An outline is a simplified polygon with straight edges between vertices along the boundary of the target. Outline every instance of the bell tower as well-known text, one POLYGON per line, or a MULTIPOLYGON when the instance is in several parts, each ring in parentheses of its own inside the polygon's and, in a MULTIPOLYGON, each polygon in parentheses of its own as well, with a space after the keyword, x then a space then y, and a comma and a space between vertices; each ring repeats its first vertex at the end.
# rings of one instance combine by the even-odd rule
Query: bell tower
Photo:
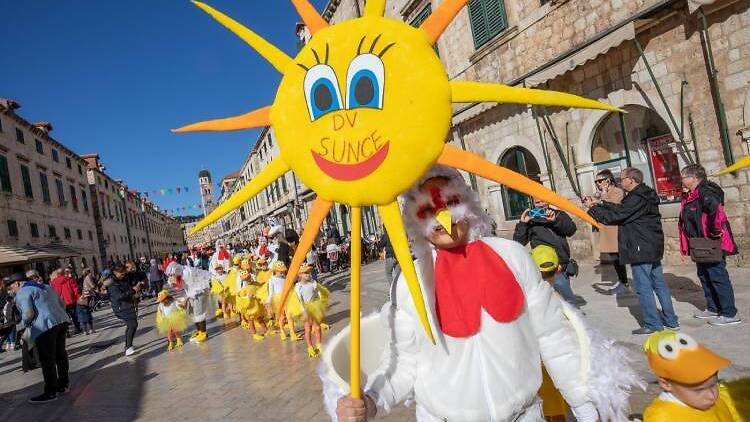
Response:
POLYGON ((200 171, 198 176, 199 180, 199 184, 203 209, 204 217, 213 210, 215 206, 214 201, 212 180, 209 171, 204 169, 200 171))

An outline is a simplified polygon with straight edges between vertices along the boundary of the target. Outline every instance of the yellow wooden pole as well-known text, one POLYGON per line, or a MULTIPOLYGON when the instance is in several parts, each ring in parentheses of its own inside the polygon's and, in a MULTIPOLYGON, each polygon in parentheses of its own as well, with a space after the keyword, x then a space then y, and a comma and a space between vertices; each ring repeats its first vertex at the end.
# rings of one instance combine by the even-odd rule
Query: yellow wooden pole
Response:
POLYGON ((361 256, 361 207, 351 207, 351 214, 352 225, 351 236, 351 244, 350 248, 351 258, 351 277, 350 288, 351 292, 350 313, 350 377, 351 397, 357 399, 361 399, 360 370, 360 290, 361 256))

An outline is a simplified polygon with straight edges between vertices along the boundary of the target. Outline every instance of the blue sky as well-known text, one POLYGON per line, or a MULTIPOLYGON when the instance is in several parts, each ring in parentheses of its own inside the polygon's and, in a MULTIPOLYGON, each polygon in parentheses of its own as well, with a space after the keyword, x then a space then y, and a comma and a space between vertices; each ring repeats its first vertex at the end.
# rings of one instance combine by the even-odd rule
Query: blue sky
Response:
MULTIPOLYGON (((240 114, 271 103, 280 77, 270 65, 239 39, 187 0, 131 0, 127 1, 93 0, 35 0, 31 1, 3 1, 0 10, 0 52, 3 64, 0 68, 0 96, 14 99, 23 105, 18 113, 29 121, 51 121, 54 126, 53 137, 77 153, 99 153, 111 176, 124 179, 133 190, 154 190, 164 187, 189 186, 190 194, 158 197, 156 202, 167 209, 198 203, 197 174, 202 167, 209 169, 216 183, 224 175, 238 169, 257 136, 257 131, 173 135, 168 129, 199 120, 240 114)), ((295 23, 300 20, 290 2, 283 0, 207 0, 210 4, 246 25, 291 55, 296 52, 295 23)), ((313 0, 313 4, 321 11, 327 0, 313 0)))

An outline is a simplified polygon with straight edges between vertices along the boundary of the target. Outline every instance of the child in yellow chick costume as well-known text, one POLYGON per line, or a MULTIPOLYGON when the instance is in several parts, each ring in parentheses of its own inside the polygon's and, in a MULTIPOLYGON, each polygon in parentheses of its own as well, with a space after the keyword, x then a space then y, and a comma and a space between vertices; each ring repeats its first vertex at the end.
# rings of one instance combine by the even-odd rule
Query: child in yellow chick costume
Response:
POLYGON ((212 270, 211 292, 217 301, 217 308, 215 312, 215 318, 222 318, 226 315, 228 315, 228 308, 225 299, 227 290, 225 284, 225 282, 227 275, 224 271, 224 268, 222 264, 216 264, 212 270))
POLYGON ((252 281, 251 278, 251 274, 247 269, 240 268, 238 271, 238 280, 241 284, 241 288, 239 288, 235 298, 235 304, 236 310, 240 317, 241 328, 249 329, 250 324, 246 318, 245 313, 250 305, 251 294, 247 288, 252 281))
MULTIPOLYGON (((539 395, 542 400, 542 409, 546 422, 566 422, 566 415, 570 409, 559 391, 555 387, 553 382, 545 368, 543 366, 542 371, 542 384, 539 391, 539 395)), ((554 282, 555 275, 560 270, 559 259, 556 252, 552 247, 545 245, 540 245, 532 249, 531 255, 544 280, 552 286, 554 282)))
POLYGON ((167 350, 170 351, 177 347, 183 347, 182 334, 187 329, 187 315, 185 309, 170 295, 169 291, 165 289, 159 292, 156 302, 158 304, 156 315, 156 325, 158 330, 162 335, 166 335, 168 344, 167 350), (176 338, 176 343, 172 340, 176 338))
POLYGON ((223 304, 225 305, 224 312, 224 318, 229 319, 237 315, 236 304, 236 296, 241 287, 241 281, 239 276, 241 257, 235 255, 232 259, 232 264, 224 280, 225 291, 224 295, 223 304))
MULTIPOLYGON (((279 308, 279 304, 284 286, 287 269, 286 265, 280 261, 275 261, 272 267, 273 275, 268 282, 268 291, 265 303, 269 315, 273 314, 279 308)), ((287 338, 284 326, 288 322, 289 336, 293 341, 298 341, 302 339, 295 333, 294 319, 300 317, 303 312, 303 308, 296 295, 289 295, 286 304, 283 315, 274 315, 280 331, 281 340, 286 340, 287 338)))
POLYGON ((667 330, 652 334, 646 341, 643 347, 646 354, 652 371, 658 378, 659 384, 663 391, 648 407, 644 414, 644 422, 730 422, 747 421, 747 411, 750 404, 749 394, 740 395, 738 389, 744 388, 747 394, 748 383, 746 381, 727 385, 718 382, 718 371, 730 365, 729 360, 715 353, 686 334, 667 330))
POLYGON ((328 289, 319 284, 311 278, 312 267, 304 263, 300 268, 295 289, 296 296, 304 308, 303 318, 304 322, 304 337, 308 346, 307 351, 310 358, 318 357, 321 351, 321 326, 328 303, 329 293, 328 289), (311 340, 314 335, 315 343, 311 340))

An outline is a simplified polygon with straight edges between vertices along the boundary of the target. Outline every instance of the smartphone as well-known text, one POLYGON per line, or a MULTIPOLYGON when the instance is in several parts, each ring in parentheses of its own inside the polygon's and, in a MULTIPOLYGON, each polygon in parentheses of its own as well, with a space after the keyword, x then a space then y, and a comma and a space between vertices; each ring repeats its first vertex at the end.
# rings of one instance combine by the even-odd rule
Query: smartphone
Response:
POLYGON ((539 218, 545 218, 547 214, 548 210, 548 208, 533 208, 528 212, 528 217, 532 219, 539 218))

